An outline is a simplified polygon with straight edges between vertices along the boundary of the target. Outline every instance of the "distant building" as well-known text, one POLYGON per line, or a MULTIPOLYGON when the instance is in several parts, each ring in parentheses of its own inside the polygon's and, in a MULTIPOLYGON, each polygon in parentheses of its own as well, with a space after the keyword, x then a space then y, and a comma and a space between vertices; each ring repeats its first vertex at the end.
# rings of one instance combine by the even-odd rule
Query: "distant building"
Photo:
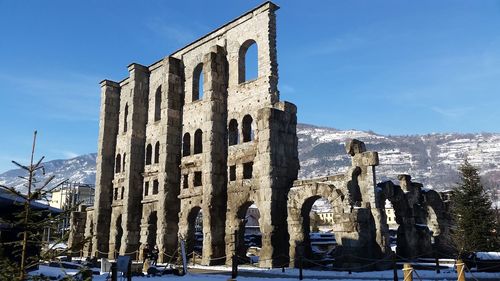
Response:
POLYGON ((81 204, 88 206, 92 206, 94 201, 94 197, 95 189, 94 185, 89 184, 75 183, 66 183, 68 184, 63 184, 60 188, 52 192, 51 200, 49 202, 50 206, 56 208, 63 210, 68 209, 74 206, 81 204))
POLYGON ((385 211, 387 219, 387 224, 389 228, 389 229, 393 229, 397 230, 399 226, 399 225, 396 221, 396 216, 395 211, 392 205, 389 200, 386 200, 385 209, 385 211))

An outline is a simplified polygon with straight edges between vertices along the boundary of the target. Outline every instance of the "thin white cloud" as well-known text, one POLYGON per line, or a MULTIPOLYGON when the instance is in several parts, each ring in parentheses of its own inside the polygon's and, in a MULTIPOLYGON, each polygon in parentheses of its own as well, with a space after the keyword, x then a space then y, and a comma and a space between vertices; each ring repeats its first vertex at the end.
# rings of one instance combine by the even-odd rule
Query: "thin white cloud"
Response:
POLYGON ((281 92, 286 93, 295 93, 296 91, 294 87, 288 84, 284 84, 279 87, 281 92))
POLYGON ((435 112, 439 114, 448 119, 459 119, 471 113, 475 108, 470 106, 462 107, 447 108, 436 106, 434 106, 430 108, 435 112))
POLYGON ((161 19, 156 18, 149 21, 146 25, 148 28, 159 36, 164 38, 168 40, 172 40, 179 44, 186 44, 195 39, 195 34, 189 29, 184 26, 182 26, 175 24, 168 23, 161 19))

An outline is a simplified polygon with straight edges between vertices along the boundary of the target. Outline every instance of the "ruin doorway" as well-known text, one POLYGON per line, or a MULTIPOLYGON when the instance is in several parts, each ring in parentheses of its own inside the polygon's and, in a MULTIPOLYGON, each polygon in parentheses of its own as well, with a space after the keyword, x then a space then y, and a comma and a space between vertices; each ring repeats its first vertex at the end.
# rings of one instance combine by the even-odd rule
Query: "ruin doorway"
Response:
POLYGON ((153 249, 156 245, 157 225, 157 212, 155 211, 150 214, 148 218, 147 237, 146 241, 147 244, 149 249, 153 249))
POLYGON ((189 259, 196 255, 201 258, 203 249, 203 215, 202 211, 200 207, 193 207, 189 213, 188 218, 188 230, 186 240, 186 253, 189 259))
POLYGON ((302 206, 301 213, 302 221, 303 241, 301 249, 304 258, 316 264, 330 264, 333 262, 337 246, 336 236, 334 232, 335 218, 334 208, 328 200, 319 196, 314 196, 307 199, 302 206))
POLYGON ((238 230, 236 231, 235 236, 236 254, 238 258, 238 263, 243 264, 248 263, 253 264, 259 262, 261 247, 262 249, 262 234, 260 228, 260 212, 254 202, 247 202, 238 209, 237 218, 239 222, 238 230))
POLYGON ((115 240, 114 255, 115 257, 120 254, 121 243, 123 234, 122 221, 122 215, 119 215, 116 221, 116 231, 115 240))

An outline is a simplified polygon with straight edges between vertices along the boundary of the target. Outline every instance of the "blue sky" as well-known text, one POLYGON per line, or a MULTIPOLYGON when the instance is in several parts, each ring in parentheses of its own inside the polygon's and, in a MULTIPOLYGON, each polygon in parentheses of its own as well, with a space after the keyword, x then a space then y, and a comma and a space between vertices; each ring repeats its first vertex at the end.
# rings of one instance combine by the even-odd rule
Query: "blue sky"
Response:
MULTIPOLYGON (((283 1, 275 1, 281 8, 278 12, 278 52, 281 98, 297 104, 299 122, 345 129, 371 130, 383 134, 419 134, 435 132, 500 132, 500 1, 433 1, 283 1)), ((39 130, 38 153, 50 159, 66 158, 96 151, 100 92, 98 82, 105 78, 119 81, 127 75, 126 66, 132 62, 148 65, 261 3, 257 1, 104 1, 100 0, 78 1, 0 1, 0 172, 12 168, 10 160, 24 161, 28 159, 33 129, 39 130)))

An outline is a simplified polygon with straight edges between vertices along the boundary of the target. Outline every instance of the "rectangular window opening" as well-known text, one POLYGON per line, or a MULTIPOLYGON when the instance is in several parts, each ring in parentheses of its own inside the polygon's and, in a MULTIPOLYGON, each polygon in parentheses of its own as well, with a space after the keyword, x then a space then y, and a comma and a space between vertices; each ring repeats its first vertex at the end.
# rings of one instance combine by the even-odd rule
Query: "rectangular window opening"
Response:
POLYGON ((251 179, 253 176, 253 162, 249 162, 247 163, 243 163, 243 178, 246 179, 251 179))
POLYGON ((194 172, 194 178, 193 185, 196 186, 201 186, 202 184, 202 172, 200 171, 196 171, 198 172, 194 172))
POLYGON ((229 171, 229 180, 231 181, 235 181, 236 179, 236 165, 232 165, 234 166, 230 166, 229 171))

